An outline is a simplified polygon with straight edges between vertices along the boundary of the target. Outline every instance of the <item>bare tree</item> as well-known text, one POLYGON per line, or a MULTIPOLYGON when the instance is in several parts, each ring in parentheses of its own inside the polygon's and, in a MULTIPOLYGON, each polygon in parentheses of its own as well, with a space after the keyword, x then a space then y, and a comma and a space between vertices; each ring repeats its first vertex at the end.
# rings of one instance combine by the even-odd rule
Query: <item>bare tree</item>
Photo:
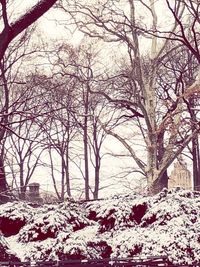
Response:
MULTIPOLYGON (((146 144, 147 158, 146 162, 142 161, 131 146, 119 134, 111 133, 122 142, 129 151, 137 164, 147 178, 149 186, 154 193, 167 186, 167 178, 166 170, 174 160, 181 152, 198 132, 198 125, 192 133, 189 124, 184 125, 184 119, 182 116, 182 97, 177 98, 175 107, 169 113, 170 107, 164 116, 160 117, 158 111, 160 108, 157 99, 156 93, 157 89, 156 77, 161 62, 166 53, 165 49, 171 39, 176 35, 179 24, 176 20, 170 31, 166 33, 162 41, 158 41, 158 17, 157 17, 155 1, 151 0, 146 3, 142 1, 138 3, 130 0, 124 2, 124 9, 117 2, 109 1, 101 1, 92 5, 83 1, 78 2, 74 1, 64 1, 60 7, 71 16, 77 28, 92 38, 102 39, 108 42, 121 42, 127 48, 129 75, 120 75, 120 78, 125 80, 129 88, 129 93, 119 99, 119 88, 114 87, 107 76, 105 80, 106 87, 112 87, 113 91, 112 95, 108 94, 105 90, 95 92, 102 94, 111 102, 116 104, 121 108, 125 108, 131 113, 133 118, 137 119, 139 128, 146 144), (147 31, 138 17, 137 13, 139 9, 145 10, 147 17, 151 16, 151 23, 145 21, 149 26, 150 30, 147 31), (144 55, 143 48, 144 39, 150 43, 150 50, 149 54, 144 55), (67 2, 67 9, 64 7, 67 2)), ((180 5, 177 7, 179 12, 178 19, 183 13, 183 9, 180 5)))
MULTIPOLYGON (((92 154, 91 156, 91 161, 94 168, 94 183, 93 198, 97 200, 99 196, 99 192, 101 188, 100 184, 101 178, 100 180, 101 174, 100 172, 101 168, 101 163, 103 155, 102 156, 101 150, 103 143, 104 142, 106 137, 106 133, 102 128, 100 122, 99 124, 99 120, 106 107, 106 102, 101 99, 94 99, 91 104, 90 108, 91 118, 92 116, 91 123, 91 136, 89 135, 90 154, 92 154), (92 157, 95 157, 93 161, 92 157)), ((107 121, 106 119, 107 123, 108 125, 108 119, 107 121)))
POLYGON ((5 139, 7 135, 11 134, 12 131, 10 127, 10 122, 11 118, 16 111, 17 107, 19 108, 22 102, 21 99, 18 99, 18 96, 14 97, 15 92, 11 91, 18 86, 25 84, 21 75, 20 77, 20 71, 19 69, 23 66, 22 62, 23 58, 29 58, 27 57, 36 51, 29 48, 28 50, 26 46, 29 41, 30 34, 27 31, 22 37, 24 43, 22 44, 20 39, 13 43, 8 52, 1 61, 0 65, 1 73, 0 83, 1 93, 0 106, 1 110, 0 123, 1 127, 0 128, 0 134, 1 156, 1 183, 0 191, 5 192, 7 189, 7 185, 4 164, 4 147, 5 139))
POLYGON ((77 133, 76 122, 74 118, 75 109, 77 108, 76 93, 75 89, 77 85, 76 79, 67 75, 60 78, 60 70, 58 73, 58 66, 51 63, 55 70, 55 72, 48 76, 42 75, 34 78, 37 80, 35 81, 44 93, 43 97, 41 100, 43 107, 43 115, 37 117, 36 121, 39 127, 42 131, 45 137, 41 145, 46 150, 48 154, 47 156, 50 162, 46 166, 50 167, 51 176, 56 194, 59 200, 63 202, 66 195, 71 198, 71 182, 72 176, 70 171, 71 151, 73 147, 72 141, 76 138, 77 133))
POLYGON ((7 151, 7 157, 5 160, 6 165, 8 165, 13 175, 13 179, 15 180, 15 184, 19 189, 19 196, 21 199, 25 199, 27 187, 37 167, 41 165, 40 159, 44 149, 41 145, 43 138, 42 133, 42 129, 38 128, 34 120, 24 120, 23 114, 18 116, 19 122, 13 128, 13 130, 17 136, 13 134, 8 137, 4 146, 7 151), (11 163, 9 162, 11 158, 11 163))
MULTIPOLYGON (((53 77, 57 77, 56 79, 60 81, 60 86, 57 90, 58 94, 57 103, 62 106, 65 111, 60 118, 56 117, 59 121, 70 121, 69 116, 74 122, 74 127, 71 123, 67 129, 69 131, 75 127, 80 141, 79 141, 82 151, 80 152, 72 152, 77 154, 73 160, 69 153, 67 153, 69 158, 68 160, 75 165, 83 178, 84 184, 85 198, 89 200, 91 193, 94 198, 98 198, 99 190, 101 189, 100 182, 100 175, 101 161, 102 157, 101 152, 102 144, 105 139, 106 135, 105 131, 101 127, 99 121, 100 116, 104 113, 105 115, 106 104, 109 102, 102 97, 91 94, 91 90, 95 85, 93 78, 93 76, 96 70, 95 65, 96 56, 97 52, 92 51, 90 45, 83 42, 83 44, 76 48, 72 48, 70 45, 60 45, 55 56, 55 62, 50 61, 54 68, 53 77), (81 167, 79 163, 79 159, 81 163, 81 167)), ((62 133, 57 129, 58 135, 62 133)), ((53 160, 53 152, 51 156, 53 160)), ((71 141, 73 142, 74 136, 71 141)))
POLYGON ((50 160, 51 175, 55 191, 60 201, 64 201, 64 197, 71 197, 71 179, 72 179, 70 171, 70 159, 72 146, 71 148, 71 142, 76 134, 68 113, 62 112, 62 116, 60 112, 59 116, 54 114, 49 115, 49 119, 46 123, 45 127, 42 127, 46 136, 47 134, 46 141, 46 149, 48 152, 50 160), (59 188, 58 183, 61 183, 61 187, 59 188))

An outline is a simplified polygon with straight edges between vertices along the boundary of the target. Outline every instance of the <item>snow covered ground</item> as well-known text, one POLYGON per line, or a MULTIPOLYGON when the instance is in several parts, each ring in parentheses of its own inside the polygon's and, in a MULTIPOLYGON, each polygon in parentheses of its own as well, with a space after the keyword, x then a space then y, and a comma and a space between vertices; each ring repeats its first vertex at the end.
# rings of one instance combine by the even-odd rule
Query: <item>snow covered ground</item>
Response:
MULTIPOLYGON (((8 203, 0 206, 0 225, 2 233, 0 251, 4 246, 6 252, 15 255, 22 260, 52 260, 97 258, 101 259, 103 258, 145 256, 167 256, 171 262, 178 264, 189 264, 200 263, 200 193, 181 190, 174 190, 170 191, 164 190, 160 193, 152 197, 137 195, 117 196, 107 199, 82 203, 70 201, 57 205, 45 205, 35 208, 23 202, 18 202, 8 203)), ((2 255, 0 252, 0 261, 5 260, 2 255)))

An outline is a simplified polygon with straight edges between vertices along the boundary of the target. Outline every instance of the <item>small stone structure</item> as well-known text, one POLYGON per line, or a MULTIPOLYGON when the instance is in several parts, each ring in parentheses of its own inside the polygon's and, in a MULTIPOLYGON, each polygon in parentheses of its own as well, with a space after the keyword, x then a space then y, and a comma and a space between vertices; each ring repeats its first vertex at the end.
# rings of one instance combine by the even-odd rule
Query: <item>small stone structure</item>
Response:
POLYGON ((31 200, 29 201, 36 202, 41 202, 43 201, 41 197, 40 196, 39 187, 40 189, 40 184, 38 183, 33 182, 35 183, 31 183, 27 186, 29 187, 28 198, 31 200))
POLYGON ((192 183, 191 174, 187 167, 187 163, 184 161, 182 157, 181 156, 175 164, 174 162, 174 168, 172 171, 168 181, 168 188, 171 189, 177 187, 179 187, 188 190, 192 190, 192 183))

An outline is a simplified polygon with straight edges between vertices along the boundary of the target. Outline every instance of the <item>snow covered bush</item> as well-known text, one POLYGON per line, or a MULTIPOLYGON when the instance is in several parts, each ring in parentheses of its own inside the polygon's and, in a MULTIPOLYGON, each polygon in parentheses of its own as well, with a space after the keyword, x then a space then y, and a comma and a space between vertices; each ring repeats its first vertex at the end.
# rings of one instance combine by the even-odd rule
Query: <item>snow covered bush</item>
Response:
POLYGON ((0 229, 3 234, 3 235, 7 237, 12 235, 16 235, 20 230, 32 216, 33 214, 33 210, 30 206, 23 202, 10 202, 12 203, 7 203, 0 206, 0 229))
POLYGON ((86 209, 88 212, 88 218, 95 221, 99 223, 99 233, 103 233, 107 231, 115 231, 119 229, 124 229, 136 226, 141 220, 145 213, 147 209, 147 203, 141 198, 137 199, 130 197, 126 197, 124 198, 118 198, 110 199, 99 201, 89 203, 86 205, 86 209))
POLYGON ((113 252, 112 257, 115 258, 122 258, 131 257, 135 256, 140 255, 143 245, 143 234, 141 229, 133 228, 128 228, 128 229, 117 231, 114 237, 113 238, 112 244, 113 252))
POLYGON ((66 232, 71 232, 72 230, 72 226, 67 224, 66 216, 57 212, 53 211, 49 211, 45 213, 41 213, 35 214, 33 218, 31 219, 27 225, 23 227, 19 234, 19 241, 21 242, 40 241, 44 240, 48 238, 54 238, 58 235, 59 231, 63 231, 64 228, 66 232))
POLYGON ((8 244, 3 236, 0 236, 0 261, 8 261, 19 262, 20 260, 10 249, 8 244))
POLYGON ((77 202, 73 202, 69 201, 59 205, 58 208, 62 214, 63 214, 67 217, 67 221, 72 227, 74 232, 75 231, 82 229, 87 226, 91 225, 91 223, 87 216, 85 209, 77 202))
POLYGON ((106 240, 102 239, 98 237, 97 232, 98 228, 94 225, 95 226, 89 226, 81 230, 74 232, 69 235, 63 232, 58 234, 58 235, 55 239, 49 238, 44 241, 36 242, 27 253, 25 256, 25 260, 69 260, 96 259, 94 258, 101 259, 110 257, 112 250, 111 246, 107 244, 106 240))
POLYGON ((99 259, 119 257, 119 258, 139 256, 167 256, 170 262, 174 264, 200 264, 200 193, 183 190, 164 190, 155 196, 139 196, 139 195, 115 197, 103 200, 80 203, 70 201, 57 205, 45 205, 41 207, 33 208, 27 205, 12 203, 0 206, 0 216, 15 220, 17 218, 24 222, 25 224, 16 236, 11 236, 6 239, 14 242, 12 246, 14 250, 16 240, 21 248, 25 247, 23 254, 19 254, 23 260, 51 260, 84 259, 99 259))
POLYGON ((57 258, 55 254, 54 256, 52 252, 55 241, 55 240, 51 238, 48 238, 47 240, 41 241, 31 243, 31 245, 27 244, 29 247, 29 249, 25 251, 25 253, 23 256, 23 261, 43 261, 47 260, 48 261, 53 260, 57 260, 57 258))
POLYGON ((21 242, 40 241, 44 240, 48 238, 56 238, 60 232, 71 233, 80 229, 81 229, 90 224, 89 220, 85 216, 83 211, 79 207, 76 203, 65 203, 58 205, 49 205, 51 206, 46 205, 42 208, 38 208, 38 212, 34 214, 34 215, 31 219, 26 226, 23 227, 19 234, 19 241, 21 242))
POLYGON ((141 227, 146 227, 152 224, 155 226, 162 225, 166 225, 174 218, 184 218, 187 222, 190 227, 190 222, 192 223, 196 222, 198 217, 200 214, 200 201, 198 205, 199 198, 194 195, 192 196, 191 192, 181 190, 180 192, 172 191, 168 193, 164 189, 165 196, 161 198, 160 196, 163 192, 151 198, 149 205, 149 209, 143 217, 141 223, 141 227))

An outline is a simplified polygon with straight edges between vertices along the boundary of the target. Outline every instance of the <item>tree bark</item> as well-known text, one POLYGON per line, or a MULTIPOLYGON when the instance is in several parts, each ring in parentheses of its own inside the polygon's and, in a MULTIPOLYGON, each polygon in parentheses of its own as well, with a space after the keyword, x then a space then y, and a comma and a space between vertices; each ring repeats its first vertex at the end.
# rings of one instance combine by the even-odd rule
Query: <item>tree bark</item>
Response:
MULTIPOLYGON (((193 161, 193 187, 195 191, 200 191, 200 157, 199 144, 198 135, 197 135, 193 137, 192 142, 192 152, 191 150, 193 161)), ((193 123, 197 123, 197 120, 196 115, 193 108, 195 107, 194 99, 193 98, 190 102, 190 106, 192 107, 190 110, 190 112, 192 120, 193 123)), ((195 127, 191 127, 193 128, 192 131, 196 130, 195 129, 195 127)))
MULTIPOLYGON (((70 112, 68 112, 67 115, 67 131, 66 144, 65 161, 65 168, 66 184, 66 189, 68 197, 71 197, 71 185, 70 181, 69 166, 69 161, 70 145, 70 131, 71 127, 70 120, 70 112)), ((68 110, 70 110, 70 107, 68 107, 68 110)))

